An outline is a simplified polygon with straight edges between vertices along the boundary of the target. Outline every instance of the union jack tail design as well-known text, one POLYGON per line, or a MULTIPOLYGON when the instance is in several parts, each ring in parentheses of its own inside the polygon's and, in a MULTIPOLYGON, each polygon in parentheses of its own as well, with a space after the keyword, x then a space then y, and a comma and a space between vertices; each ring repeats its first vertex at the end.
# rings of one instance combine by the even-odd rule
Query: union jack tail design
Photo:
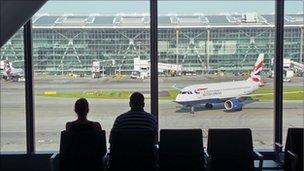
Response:
POLYGON ((9 76, 11 73, 11 67, 9 62, 7 61, 5 61, 4 68, 5 73, 9 76))
POLYGON ((254 82, 254 83, 260 85, 258 86, 263 86, 264 84, 261 78, 260 73, 262 71, 264 63, 264 54, 259 54, 259 55, 255 64, 251 73, 251 77, 249 79, 254 82))

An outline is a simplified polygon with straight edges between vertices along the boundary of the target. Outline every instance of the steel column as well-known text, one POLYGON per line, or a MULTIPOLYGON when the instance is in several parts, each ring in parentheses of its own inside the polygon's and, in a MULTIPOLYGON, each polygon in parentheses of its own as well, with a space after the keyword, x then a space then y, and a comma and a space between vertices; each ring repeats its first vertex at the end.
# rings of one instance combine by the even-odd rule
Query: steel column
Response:
POLYGON ((300 40, 300 52, 299 63, 303 63, 303 46, 304 32, 304 27, 301 27, 301 31, 300 35, 301 33, 300 40))
POLYGON ((178 64, 179 66, 179 28, 177 28, 176 31, 176 67, 177 65, 176 71, 176 75, 179 75, 179 71, 180 73, 179 69, 178 64))
POLYGON ((33 154, 35 151, 35 142, 34 137, 35 133, 34 124, 34 108, 33 87, 33 81, 32 54, 32 23, 31 18, 24 26, 24 53, 25 83, 25 99, 26 107, 25 105, 26 111, 26 138, 27 154, 33 154))
POLYGON ((206 66, 207 73, 209 73, 209 68, 210 56, 210 52, 209 54, 210 50, 210 40, 211 42, 210 37, 210 28, 207 28, 207 49, 206 47, 207 50, 206 55, 207 53, 206 66))
MULTIPOLYGON (((274 69, 275 81, 274 79, 275 86, 275 91, 274 112, 274 142, 277 143, 281 143, 282 145, 283 117, 283 109, 282 111, 283 105, 283 57, 284 57, 283 53, 284 43, 284 0, 276 0, 275 7, 275 48, 274 69)), ((275 151, 277 155, 282 149, 275 146, 275 151)))
POLYGON ((158 116, 158 29, 158 19, 157 4, 157 0, 150 0, 150 55, 151 67, 150 65, 151 73, 150 81, 151 99, 151 113, 155 115, 157 120, 157 127, 159 127, 158 116))

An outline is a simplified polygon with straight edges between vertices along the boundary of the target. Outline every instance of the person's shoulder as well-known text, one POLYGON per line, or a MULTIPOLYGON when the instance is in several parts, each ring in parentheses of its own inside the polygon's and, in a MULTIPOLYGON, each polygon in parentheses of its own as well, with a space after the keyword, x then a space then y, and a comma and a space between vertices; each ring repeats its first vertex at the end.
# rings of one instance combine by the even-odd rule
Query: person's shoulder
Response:
POLYGON ((65 127, 67 131, 70 130, 71 127, 74 122, 75 121, 70 121, 72 122, 67 122, 65 126, 65 127))
POLYGON ((145 111, 144 110, 145 115, 151 118, 155 119, 156 118, 155 115, 152 114, 145 111))
POLYGON ((115 119, 118 120, 119 120, 129 115, 126 115, 130 113, 128 112, 126 112, 121 114, 115 119))
POLYGON ((115 129, 120 126, 121 122, 123 122, 124 119, 127 113, 128 112, 122 114, 118 116, 117 116, 114 122, 112 130, 115 129))
POLYGON ((102 130, 101 124, 98 122, 92 122, 94 129, 100 131, 102 130))

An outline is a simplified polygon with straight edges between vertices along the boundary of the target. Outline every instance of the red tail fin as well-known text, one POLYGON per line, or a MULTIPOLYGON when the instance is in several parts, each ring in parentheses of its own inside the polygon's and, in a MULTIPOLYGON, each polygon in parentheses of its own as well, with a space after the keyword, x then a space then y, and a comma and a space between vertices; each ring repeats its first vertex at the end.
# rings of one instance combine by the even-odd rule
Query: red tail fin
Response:
POLYGON ((261 78, 260 73, 263 69, 264 63, 264 54, 259 54, 259 55, 255 64, 251 73, 251 77, 249 79, 254 83, 259 85, 260 86, 264 85, 264 84, 261 78))

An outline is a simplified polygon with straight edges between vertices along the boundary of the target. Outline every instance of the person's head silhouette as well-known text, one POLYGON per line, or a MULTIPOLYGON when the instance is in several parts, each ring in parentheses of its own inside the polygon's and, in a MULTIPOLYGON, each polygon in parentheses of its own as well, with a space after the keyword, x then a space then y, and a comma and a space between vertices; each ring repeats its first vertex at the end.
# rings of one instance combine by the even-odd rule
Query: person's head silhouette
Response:
POLYGON ((134 92, 130 97, 130 100, 129 105, 131 108, 132 109, 141 109, 145 106, 144 99, 144 98, 143 94, 142 94, 138 92, 134 92))
POLYGON ((78 99, 75 103, 74 110, 77 114, 79 119, 85 119, 87 115, 87 114, 89 111, 89 106, 88 102, 85 98, 82 98, 78 99))

